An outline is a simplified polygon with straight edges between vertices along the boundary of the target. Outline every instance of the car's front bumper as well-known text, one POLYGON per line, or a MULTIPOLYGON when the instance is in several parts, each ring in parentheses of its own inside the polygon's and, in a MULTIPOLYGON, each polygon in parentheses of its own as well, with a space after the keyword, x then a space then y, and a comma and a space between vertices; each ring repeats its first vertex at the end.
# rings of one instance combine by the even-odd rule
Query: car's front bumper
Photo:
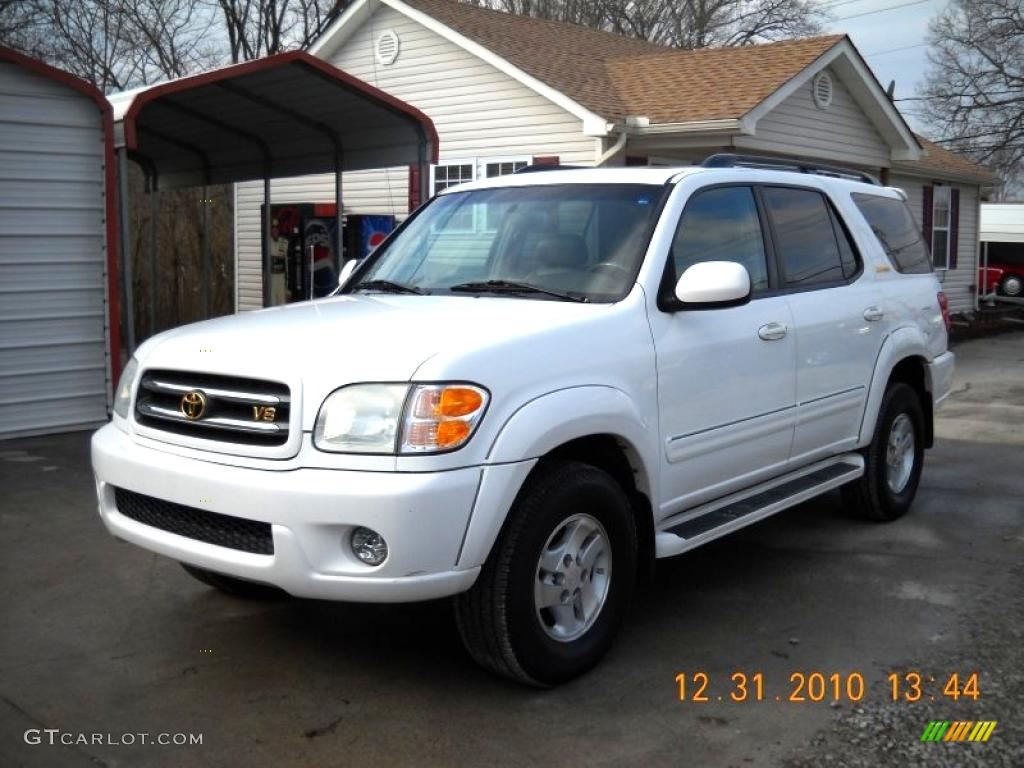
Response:
POLYGON ((476 497, 486 469, 475 467, 442 472, 406 473, 310 469, 277 470, 248 468, 178 456, 140 445, 111 423, 96 432, 91 443, 101 519, 114 536, 183 562, 244 579, 275 585, 296 596, 365 602, 403 602, 441 597, 469 589, 480 569, 457 565, 476 497), (120 513, 115 502, 115 487, 157 499, 222 514, 271 524, 273 544, 272 555, 255 554, 190 538, 144 524, 120 513), (358 526, 367 526, 383 535, 390 549, 387 560, 376 568, 357 560, 349 545, 351 531, 358 526))

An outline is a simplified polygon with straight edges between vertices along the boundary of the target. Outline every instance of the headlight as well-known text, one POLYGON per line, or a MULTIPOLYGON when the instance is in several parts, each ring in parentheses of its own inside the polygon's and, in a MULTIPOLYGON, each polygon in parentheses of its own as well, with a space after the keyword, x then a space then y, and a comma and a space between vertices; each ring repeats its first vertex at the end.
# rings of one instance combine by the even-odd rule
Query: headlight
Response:
POLYGON ((337 452, 390 454, 395 452, 396 439, 403 406, 408 389, 408 385, 384 385, 370 384, 349 386, 338 390, 329 395, 321 407, 314 429, 314 442, 319 449, 337 452))
POLYGON ((486 409, 488 394, 482 388, 467 384, 408 385, 404 384, 357 384, 338 389, 326 398, 317 417, 313 437, 314 444, 322 450, 335 452, 385 454, 437 453, 456 449, 468 442, 486 409))
POLYGON ((133 357, 125 367, 121 375, 114 398, 113 409, 116 414, 121 417, 127 419, 130 409, 132 392, 139 367, 137 360, 133 357))

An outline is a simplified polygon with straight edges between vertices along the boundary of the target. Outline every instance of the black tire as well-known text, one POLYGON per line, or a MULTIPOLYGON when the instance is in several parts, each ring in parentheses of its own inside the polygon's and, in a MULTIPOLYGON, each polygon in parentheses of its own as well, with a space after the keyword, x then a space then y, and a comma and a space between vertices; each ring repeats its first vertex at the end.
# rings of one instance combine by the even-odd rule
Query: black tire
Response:
POLYGON ((230 596, 246 599, 279 599, 288 597, 286 592, 270 585, 252 582, 211 571, 184 563, 180 563, 183 569, 194 578, 202 583, 230 596))
POLYGON ((1024 292, 1024 278, 1015 274, 1011 274, 1003 277, 1000 283, 999 292, 1006 296, 1013 297, 1020 297, 1024 292))
POLYGON ((455 598, 455 618, 465 647, 477 663, 496 674, 530 685, 546 688, 573 679, 593 667, 608 650, 626 612, 636 578, 637 531, 629 500, 621 487, 606 472, 581 462, 561 461, 541 464, 523 487, 473 588, 455 598), (534 592, 541 552, 568 517, 582 512, 598 521, 607 534, 611 558, 605 601, 588 628, 578 638, 561 642, 550 637, 535 607, 534 592))
POLYGON ((918 393, 910 386, 900 381, 890 385, 883 398, 872 441, 864 451, 866 466, 864 476, 842 487, 844 502, 850 511, 868 520, 884 522, 897 519, 905 514, 913 502, 923 469, 924 451, 924 415, 918 393), (909 478, 900 492, 893 492, 887 481, 887 448, 891 430, 901 414, 909 418, 914 433, 914 450, 913 465, 909 478))

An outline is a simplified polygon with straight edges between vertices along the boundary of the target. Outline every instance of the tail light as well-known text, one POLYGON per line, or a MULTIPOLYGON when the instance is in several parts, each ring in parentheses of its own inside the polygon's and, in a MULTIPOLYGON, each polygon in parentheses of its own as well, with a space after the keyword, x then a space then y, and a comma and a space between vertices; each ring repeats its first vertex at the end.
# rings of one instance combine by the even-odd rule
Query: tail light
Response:
POLYGON ((951 328, 951 319, 949 309, 949 304, 947 295, 940 290, 937 295, 938 302, 942 315, 946 330, 949 332, 951 328))

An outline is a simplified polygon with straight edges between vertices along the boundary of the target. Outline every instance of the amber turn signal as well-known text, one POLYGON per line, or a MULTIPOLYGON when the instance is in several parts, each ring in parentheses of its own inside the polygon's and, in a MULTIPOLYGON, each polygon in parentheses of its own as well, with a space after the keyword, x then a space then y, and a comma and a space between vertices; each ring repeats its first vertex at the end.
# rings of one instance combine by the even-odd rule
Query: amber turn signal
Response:
POLYGON ((487 391, 475 386, 462 384, 414 385, 403 430, 401 453, 426 453, 451 450, 459 447, 468 441, 482 416, 487 402, 487 391))
POLYGON ((435 410, 437 415, 452 418, 464 416, 475 412, 483 405, 483 397, 477 390, 460 387, 451 387, 441 391, 438 403, 435 410))

